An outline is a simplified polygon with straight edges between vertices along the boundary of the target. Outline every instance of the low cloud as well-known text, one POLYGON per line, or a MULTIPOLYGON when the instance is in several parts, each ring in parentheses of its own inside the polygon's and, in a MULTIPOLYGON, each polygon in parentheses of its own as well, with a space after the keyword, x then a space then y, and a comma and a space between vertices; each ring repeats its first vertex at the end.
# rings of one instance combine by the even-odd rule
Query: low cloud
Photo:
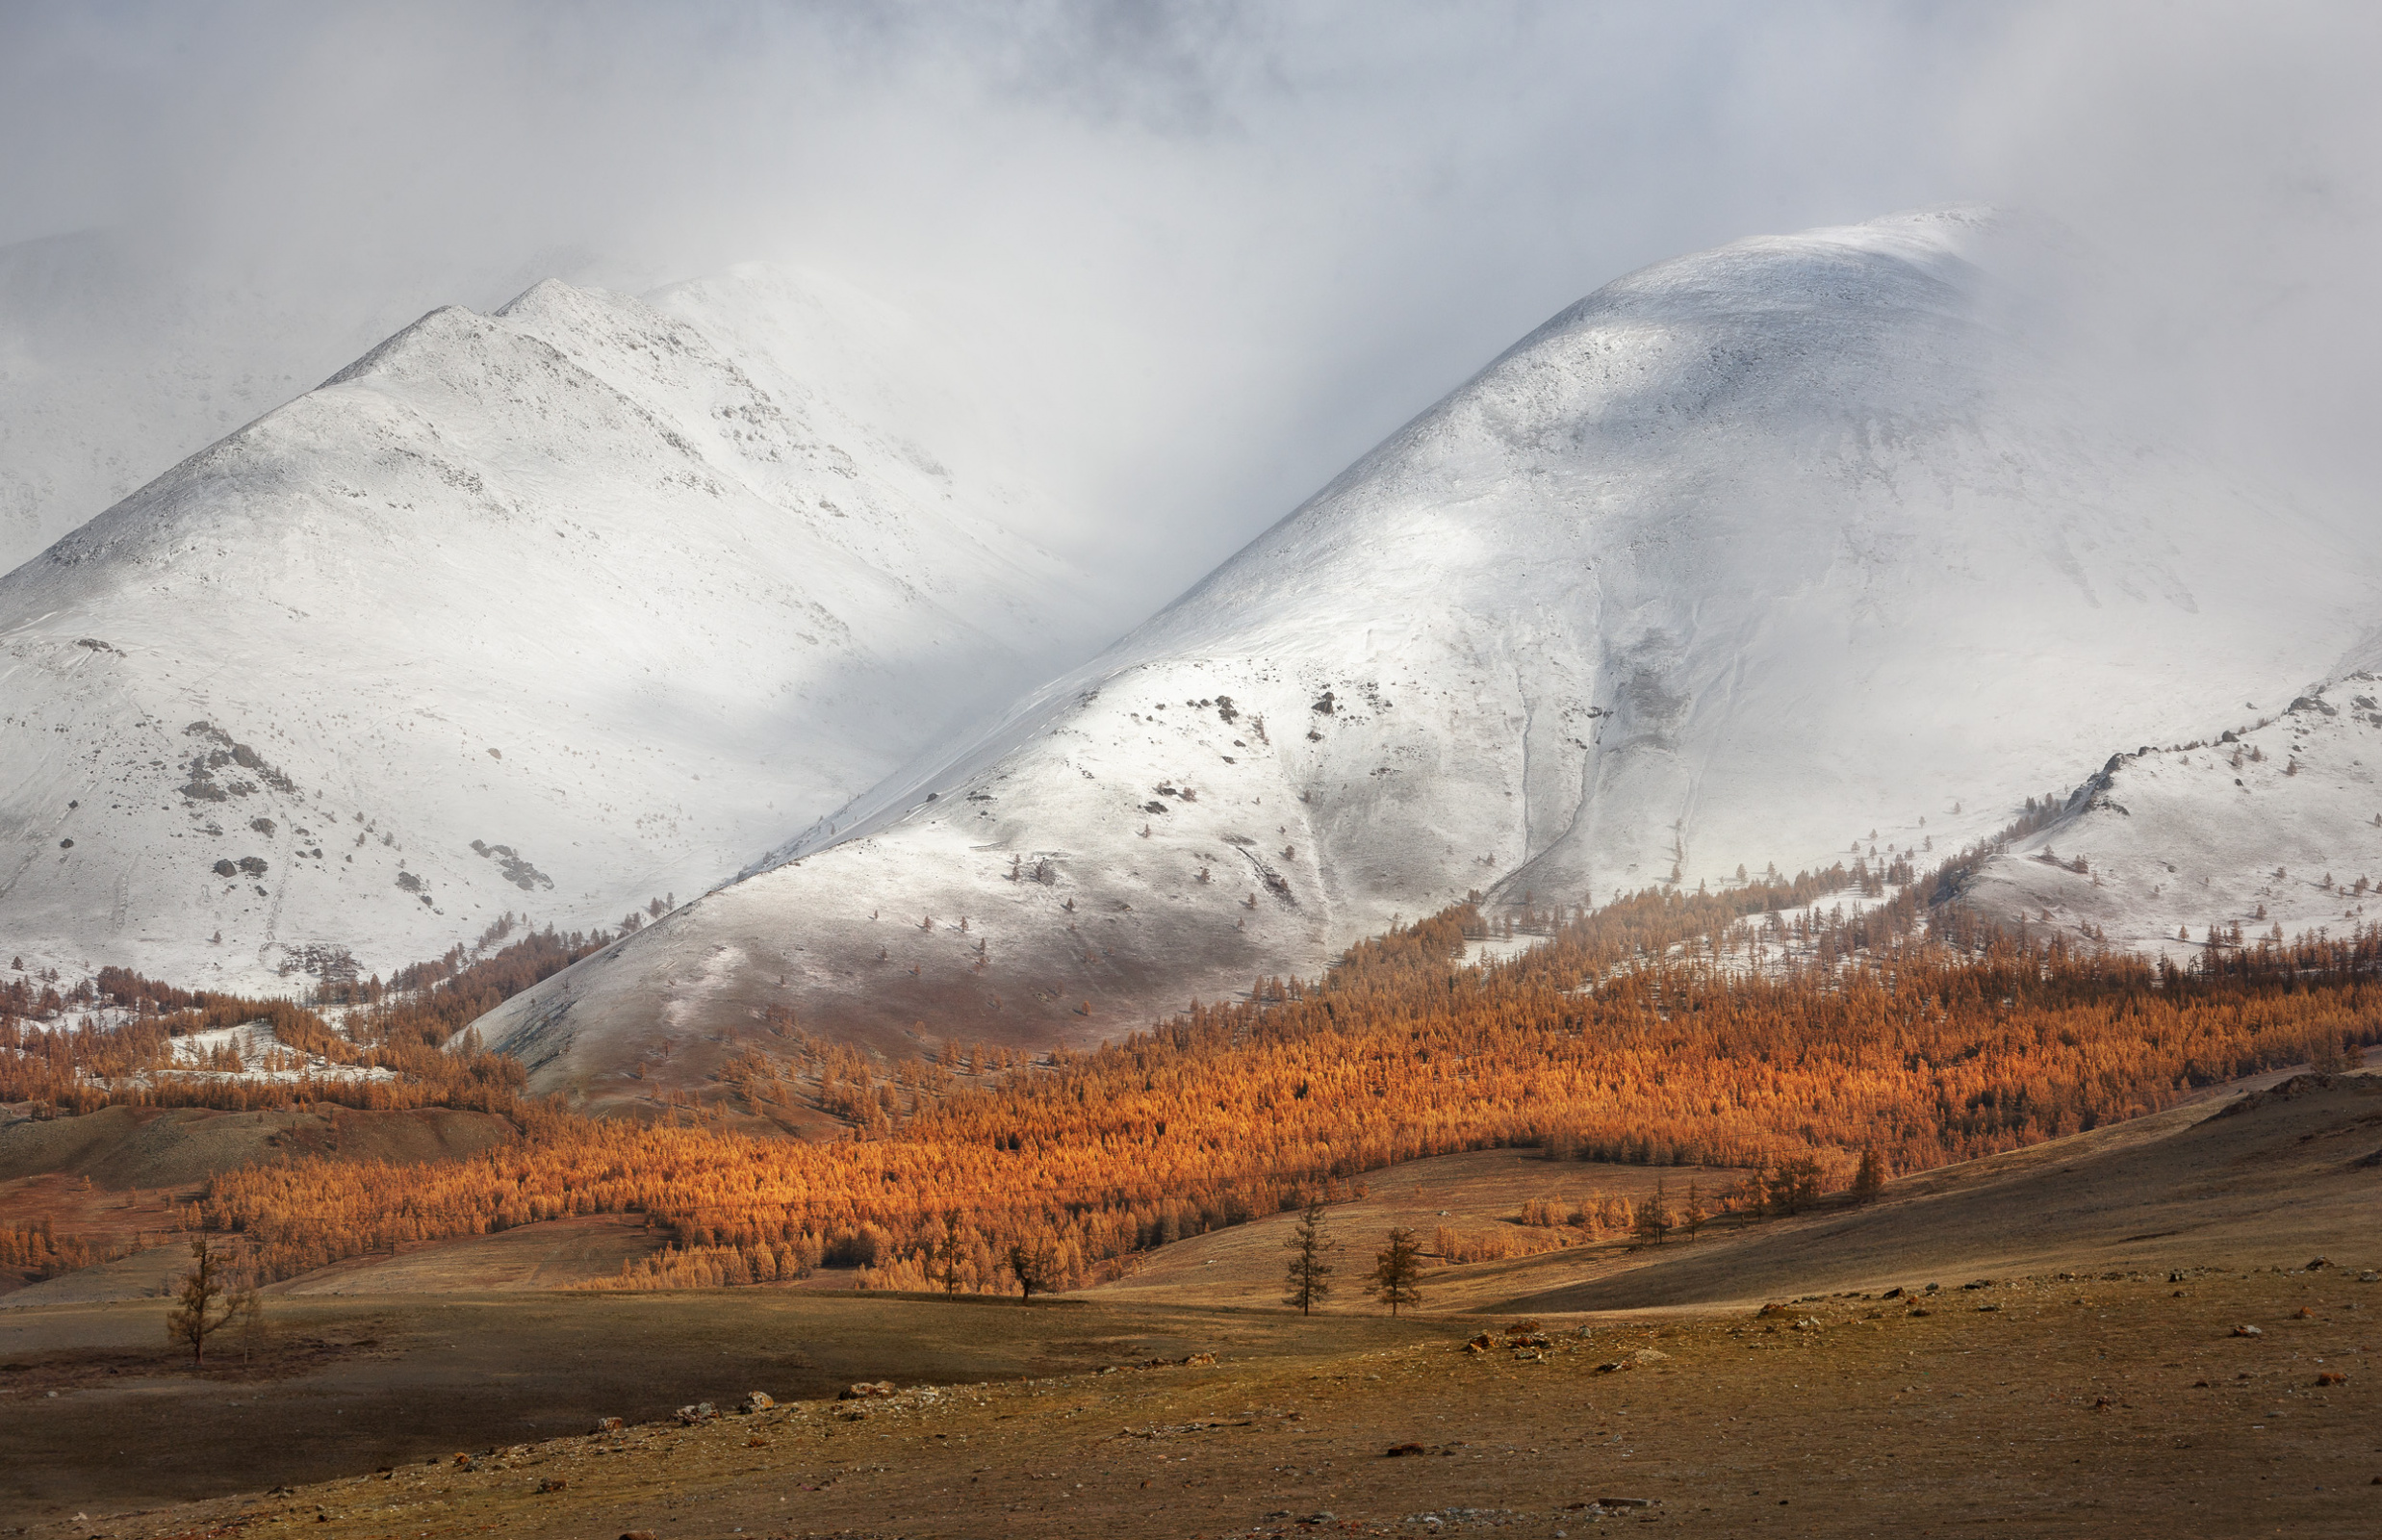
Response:
MULTIPOLYGON (((228 314, 272 312, 272 346, 331 355, 390 316, 448 299, 486 307, 546 270, 632 290, 757 258, 826 268, 930 314, 1033 404, 1047 475, 1089 513, 1049 537, 1154 603, 1190 580, 1553 310, 1632 267, 1739 237, 1969 198, 2033 207, 2069 226, 2124 279, 2087 306, 2101 357, 2123 359, 2146 410, 2220 430, 2232 449, 2324 496, 2370 477, 2377 111, 2360 70, 2382 38, 2358 6, 1718 6, 1043 4, 323 7, 263 3, 10 9, 0 26, 0 243, 108 229, 131 287, 203 293, 228 314)), ((223 369, 258 368, 226 325, 223 369)))

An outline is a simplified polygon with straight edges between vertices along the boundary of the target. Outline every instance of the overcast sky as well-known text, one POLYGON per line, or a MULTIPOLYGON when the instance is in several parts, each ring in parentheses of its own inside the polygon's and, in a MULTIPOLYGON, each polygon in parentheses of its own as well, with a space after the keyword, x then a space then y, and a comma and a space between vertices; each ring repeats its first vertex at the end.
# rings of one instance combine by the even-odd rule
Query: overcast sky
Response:
POLYGON ((0 4, 0 244, 103 227, 133 239, 151 281, 236 289, 353 351, 341 325, 444 299, 491 306, 543 270, 637 288, 756 258, 822 267, 947 320, 976 346, 996 339, 1039 414, 1049 475, 1091 514, 1057 539, 1152 603, 1178 589, 1554 310, 1635 266, 1730 240, 1967 198, 2035 207, 2081 229, 2127 278, 2107 326, 2195 420, 2335 489, 2370 477, 2376 406, 2377 28, 2374 5, 1805 4, 1344 4, 628 5, 0 4))

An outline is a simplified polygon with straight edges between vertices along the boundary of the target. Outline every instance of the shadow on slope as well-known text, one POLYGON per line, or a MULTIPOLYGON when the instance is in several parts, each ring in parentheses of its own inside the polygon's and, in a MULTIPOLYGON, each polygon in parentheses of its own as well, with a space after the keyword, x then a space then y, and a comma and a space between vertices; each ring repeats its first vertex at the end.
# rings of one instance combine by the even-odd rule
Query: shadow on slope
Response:
POLYGON ((0 1182, 52 1173, 83 1177, 108 1191, 146 1188, 186 1189, 201 1185, 216 1174, 279 1154, 410 1163, 469 1155, 517 1137, 512 1123, 498 1115, 437 1107, 389 1112, 358 1110, 322 1102, 290 1111, 232 1112, 206 1109, 112 1106, 79 1116, 0 1122, 0 1182))
POLYGON ((1536 1274, 1537 1287, 1513 1296, 1503 1308, 1526 1312, 1592 1311, 1704 1304, 2065 1269, 2172 1269, 2301 1264, 2329 1249, 2339 1262, 2372 1267, 2382 1194, 2382 1074, 2265 1076, 2215 1107, 2206 1098, 2134 1121, 1897 1180, 1873 1206, 1831 1209, 1680 1247, 1599 1278, 1562 1278, 1562 1254, 1515 1271, 1517 1285, 1536 1274))

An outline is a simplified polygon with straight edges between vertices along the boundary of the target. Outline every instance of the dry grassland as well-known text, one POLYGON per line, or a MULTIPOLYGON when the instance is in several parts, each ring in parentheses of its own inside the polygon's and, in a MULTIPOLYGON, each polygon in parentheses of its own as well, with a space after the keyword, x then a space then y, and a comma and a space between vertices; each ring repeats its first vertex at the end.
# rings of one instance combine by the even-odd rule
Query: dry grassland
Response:
MULTIPOLYGON (((1701 1535, 2023 1533, 2370 1535, 2382 1529, 2382 1465, 2374 1411, 2377 1291, 2331 1270, 2086 1282, 2029 1277, 1907 1301, 1811 1299, 1765 1320, 1746 1311, 1586 1323, 1546 1320, 1550 1347, 1473 1353, 1445 1318, 1299 1354, 1287 1322, 1265 1322, 1266 1349, 1226 1349, 1216 1367, 1135 1369, 907 1392, 887 1401, 806 1403, 685 1428, 665 1424, 472 1450, 271 1497, 32 1527, 33 1534, 408 1536, 1203 1536, 1315 1533, 1558 1535, 1650 1523, 1701 1535)), ((921 1317, 969 1308, 918 1303, 921 1317)))
MULTIPOLYGON (((1883 1202, 1728 1228, 1656 1250, 1605 1244, 1425 1273, 1426 1313, 1396 1322, 1347 1307, 1305 1320, 1261 1303, 1289 1220, 1279 1216, 1166 1248, 1121 1284, 1035 1306, 759 1289, 679 1295, 283 1295, 275 1342, 259 1363, 192 1374, 162 1360, 157 1300, 0 1310, 0 1501, 35 1535, 538 1537, 935 1536, 1583 1535, 1624 1525, 1706 1535, 2373 1535, 2382 1532, 2382 1079, 2267 1078, 2188 1109, 1890 1184, 1883 1202), (670 1409, 706 1399, 725 1412, 752 1389, 796 1403, 679 1427, 670 1409), (903 1385, 892 1399, 829 1399, 862 1378, 903 1385)), ((1387 1222, 1496 1223, 1525 1196, 1622 1191, 1633 1174, 1486 1151, 1376 1173, 1367 1198, 1335 1209, 1345 1285, 1387 1222)), ((397 1260, 420 1285, 481 1273, 425 1253, 397 1260)))

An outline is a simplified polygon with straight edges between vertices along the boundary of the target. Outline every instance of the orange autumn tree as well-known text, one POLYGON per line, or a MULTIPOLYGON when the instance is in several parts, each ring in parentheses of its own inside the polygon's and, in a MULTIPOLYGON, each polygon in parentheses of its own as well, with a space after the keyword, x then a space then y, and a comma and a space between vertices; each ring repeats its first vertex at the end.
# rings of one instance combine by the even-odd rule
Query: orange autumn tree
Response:
POLYGON ((1321 980, 1268 981, 1260 998, 1192 1010, 1091 1053, 1063 1053, 1000 1084, 926 1095, 877 1138, 815 1145, 685 1127, 590 1121, 531 1102, 516 1111, 529 1137, 452 1165, 407 1168, 298 1160, 218 1177, 204 1206, 209 1224, 246 1232, 267 1273, 283 1277, 376 1248, 581 1214, 640 1214, 671 1233, 673 1248, 626 1270, 623 1287, 715 1286, 779 1280, 841 1262, 882 1287, 1018 1288, 1006 1258, 1033 1257, 1037 1288, 1072 1286, 1145 1246, 1295 1206, 1301 1193, 1407 1160, 1469 1149, 1552 1142, 1594 1159, 1733 1167, 1779 1173, 1782 1204, 1850 1180, 1862 1149, 1897 1171, 1983 1155, 2158 1109, 2195 1087, 2375 1040, 2371 973, 2382 961, 2382 931, 2226 951, 2189 970, 2021 931, 1999 933, 1958 909, 1928 909, 1909 893, 1855 916, 1783 915, 1779 892, 1749 888, 1725 895, 1647 894, 1544 926, 1546 944, 1495 967, 1461 965, 1467 933, 1486 933, 1479 913, 1461 907, 1354 948, 1321 980), (1753 970, 1741 960, 1772 920, 1803 937, 1802 962, 1753 970))

